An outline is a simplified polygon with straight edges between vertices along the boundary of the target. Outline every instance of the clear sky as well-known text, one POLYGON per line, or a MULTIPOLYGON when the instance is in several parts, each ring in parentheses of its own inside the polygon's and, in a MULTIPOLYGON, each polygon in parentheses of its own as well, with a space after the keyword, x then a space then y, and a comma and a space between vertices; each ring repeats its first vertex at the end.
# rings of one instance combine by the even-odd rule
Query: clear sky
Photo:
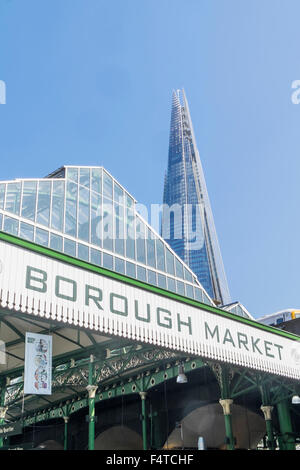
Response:
POLYGON ((300 308, 300 219, 299 215, 300 189, 300 106, 292 103, 292 81, 300 79, 300 0, 13 0, 0 0, 0 79, 6 83, 6 105, 0 105, 0 137, 1 179, 43 177, 62 165, 103 165, 141 204, 162 203, 164 173, 167 165, 169 129, 172 89, 184 87, 188 100, 196 138, 203 165, 232 300, 240 300, 255 317, 286 308, 300 308))

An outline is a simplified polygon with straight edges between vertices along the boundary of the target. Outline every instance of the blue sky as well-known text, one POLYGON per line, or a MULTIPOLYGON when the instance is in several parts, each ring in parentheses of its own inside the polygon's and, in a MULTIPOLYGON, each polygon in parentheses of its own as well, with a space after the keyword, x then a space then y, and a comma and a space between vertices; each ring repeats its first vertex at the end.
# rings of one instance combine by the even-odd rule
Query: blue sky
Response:
POLYGON ((16 177, 42 177, 64 164, 102 165, 127 188, 138 201, 148 205, 162 202, 163 178, 167 163, 171 99, 172 89, 185 87, 199 150, 202 161, 232 299, 241 301, 255 317, 289 307, 300 307, 299 181, 300 171, 300 105, 291 103, 292 81, 300 79, 299 28, 300 4, 298 0, 111 0, 0 0, 0 80, 5 81, 7 89, 6 105, 0 105, 0 139, 1 179, 12 179, 16 177))

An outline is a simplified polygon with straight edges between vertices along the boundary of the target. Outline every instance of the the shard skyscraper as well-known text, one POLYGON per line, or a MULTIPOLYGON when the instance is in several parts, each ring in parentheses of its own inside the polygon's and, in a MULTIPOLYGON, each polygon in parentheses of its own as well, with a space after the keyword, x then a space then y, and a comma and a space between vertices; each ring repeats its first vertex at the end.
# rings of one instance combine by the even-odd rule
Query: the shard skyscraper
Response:
POLYGON ((161 229, 163 238, 168 242, 171 247, 195 273, 202 285, 213 300, 222 305, 230 303, 230 296, 222 259, 207 190, 201 163, 194 135, 189 109, 184 90, 173 91, 169 146, 168 165, 165 177, 163 203, 162 224, 161 229))

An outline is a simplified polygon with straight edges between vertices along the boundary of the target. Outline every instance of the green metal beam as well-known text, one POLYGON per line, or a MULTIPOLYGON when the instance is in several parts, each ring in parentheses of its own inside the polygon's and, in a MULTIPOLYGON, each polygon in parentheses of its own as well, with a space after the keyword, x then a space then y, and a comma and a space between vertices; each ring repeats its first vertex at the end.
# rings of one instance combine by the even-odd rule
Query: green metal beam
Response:
POLYGON ((25 341, 25 337, 23 333, 18 330, 15 326, 11 324, 6 320, 2 318, 1 317, 1 322, 8 326, 11 330, 17 334, 23 343, 25 341))
MULTIPOLYGON (((93 346, 84 347, 84 351, 80 349, 61 354, 54 357, 52 363, 53 367, 57 367, 71 360, 79 357, 83 357, 88 359, 91 354, 94 354, 96 357, 100 347, 103 351, 105 349, 114 348, 118 345, 119 347, 124 341, 124 344, 133 344, 133 342, 127 342, 125 343, 126 339, 124 337, 124 340, 120 339, 109 340, 97 344, 97 347, 93 346)), ((21 377, 25 367, 21 366, 16 368, 4 371, 0 373, 0 377, 8 377, 12 378, 21 377)), ((6 353, 11 355, 19 360, 23 361, 23 358, 18 357, 6 351, 6 353)))
MULTIPOLYGON (((141 373, 137 376, 129 377, 121 383, 114 382, 108 385, 100 384, 99 385, 95 399, 95 404, 117 397, 140 393, 140 392, 149 390, 167 380, 174 379, 178 374, 178 366, 174 364, 162 370, 149 371, 145 373, 141 373)), ((24 421, 24 426, 30 425, 34 423, 62 417, 64 413, 63 408, 62 401, 61 399, 53 404, 50 412, 42 408, 35 411, 36 418, 33 416, 26 417, 24 421)), ((88 399, 85 395, 85 397, 74 400, 74 396, 67 396, 63 402, 63 403, 70 402, 69 409, 69 416, 88 406, 88 399)), ((199 368, 204 367, 204 363, 198 359, 191 359, 185 363, 185 372, 188 373, 199 368)), ((35 415, 33 411, 31 415, 35 415)))
POLYGON ((277 409, 280 427, 281 434, 280 439, 280 446, 281 450, 295 450, 295 439, 292 426, 289 407, 287 400, 283 399, 282 401, 277 403, 277 409))

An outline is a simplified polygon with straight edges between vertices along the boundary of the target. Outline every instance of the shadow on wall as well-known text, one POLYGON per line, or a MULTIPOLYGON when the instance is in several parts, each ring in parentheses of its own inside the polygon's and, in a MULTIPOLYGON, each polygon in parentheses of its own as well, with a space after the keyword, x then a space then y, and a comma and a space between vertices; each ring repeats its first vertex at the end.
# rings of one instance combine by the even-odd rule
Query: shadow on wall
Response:
MULTIPOLYGON (((218 404, 210 404, 196 409, 187 415, 181 422, 181 428, 175 428, 170 435, 163 448, 165 449, 180 448, 184 447, 189 448, 197 448, 198 438, 203 437, 206 448, 225 449, 225 426, 223 412, 221 406, 218 404)), ((255 449, 258 444, 265 434, 265 422, 263 417, 239 405, 232 405, 232 419, 233 433, 236 439, 236 448, 241 449, 255 449)))
POLYGON ((125 426, 114 426, 99 434, 95 440, 95 450, 142 450, 143 448, 142 438, 139 434, 125 426))

